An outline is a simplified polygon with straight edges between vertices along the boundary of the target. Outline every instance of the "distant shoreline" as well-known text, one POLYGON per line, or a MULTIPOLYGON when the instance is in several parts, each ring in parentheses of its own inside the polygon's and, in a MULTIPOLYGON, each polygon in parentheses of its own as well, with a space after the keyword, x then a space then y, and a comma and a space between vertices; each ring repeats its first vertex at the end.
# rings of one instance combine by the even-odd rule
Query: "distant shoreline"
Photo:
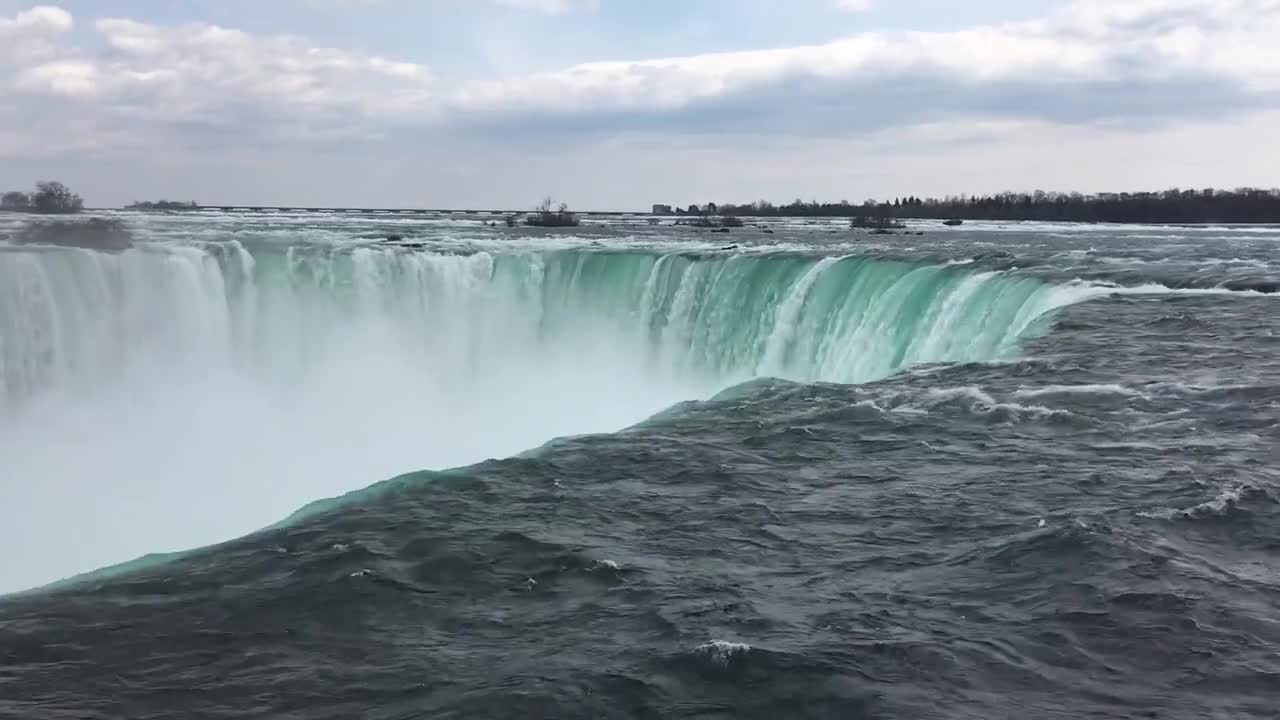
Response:
MULTIPOLYGON (((1011 222, 1185 226, 1257 226, 1280 225, 1280 190, 1243 189, 1236 191, 1168 191, 1164 193, 1126 193, 1091 196, 1038 193, 923 200, 915 197, 899 198, 891 202, 868 201, 863 204, 800 202, 780 206, 761 201, 748 205, 691 205, 687 209, 655 204, 650 212, 618 210, 574 211, 574 215, 598 218, 646 218, 660 222, 664 218, 749 218, 758 222, 774 219, 845 219, 855 227, 885 227, 901 221, 935 222, 957 225, 967 222, 1011 222)), ((526 211, 508 209, 335 207, 307 206, 175 203, 164 202, 112 208, 82 208, 87 212, 153 213, 220 212, 250 215, 275 213, 381 215, 429 215, 492 220, 524 215, 526 211)), ((0 214, 62 218, 82 211, 78 207, 74 210, 41 211, 30 208, 0 207, 0 214)))
MULTIPOLYGON (((526 212, 515 210, 483 210, 463 209, 306 207, 274 206, 203 205, 191 208, 160 210, 122 207, 86 208, 86 212, 156 213, 221 212, 249 215, 289 213, 372 215, 438 215, 495 218, 526 212)), ((971 222, 1043 222, 1067 224, 1157 225, 1172 226, 1280 226, 1280 219, 1252 221, 1243 220, 1163 221, 1048 219, 1027 218, 953 218, 971 222)), ((847 220, 857 215, 811 215, 807 214, 789 215, 779 214, 761 215, 733 212, 728 214, 758 221, 808 219, 847 220)), ((575 215, 600 218, 613 217, 673 219, 689 215, 658 215, 642 211, 588 211, 574 210, 575 215)), ((951 217, 917 217, 910 215, 897 215, 896 220, 915 222, 927 222, 940 224, 951 217)), ((10 210, 10 214, 38 214, 15 212, 10 210)))
POLYGON ((941 198, 900 197, 884 201, 868 200, 859 204, 806 202, 798 200, 786 205, 775 205, 765 200, 744 205, 723 205, 691 206, 682 212, 663 205, 654 208, 678 213, 714 212, 745 217, 791 216, 852 218, 857 225, 883 223, 899 220, 981 221, 1013 221, 1174 225, 1280 224, 1280 190, 1243 187, 1230 190, 1205 189, 1085 194, 1036 191, 1032 193, 1008 192, 990 195, 956 196, 941 198))

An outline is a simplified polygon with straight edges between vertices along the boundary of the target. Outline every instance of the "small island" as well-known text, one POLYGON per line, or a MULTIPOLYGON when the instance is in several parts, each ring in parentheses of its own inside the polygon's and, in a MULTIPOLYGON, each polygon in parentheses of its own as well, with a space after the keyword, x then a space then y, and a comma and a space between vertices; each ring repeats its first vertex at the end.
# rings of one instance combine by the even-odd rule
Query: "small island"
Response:
POLYGON ((875 233, 886 234, 894 230, 906 229, 906 225, 896 219, 894 215, 882 207, 877 207, 873 216, 858 215, 850 219, 850 229, 865 229, 874 231, 875 233))
POLYGON ((677 211, 677 215, 686 216, 677 220, 675 224, 705 229, 711 229, 716 232, 728 232, 733 228, 740 228, 744 226, 743 220, 735 213, 713 203, 708 203, 702 206, 692 205, 686 210, 677 211))
POLYGON ((45 245, 80 248, 111 252, 127 250, 133 246, 132 235, 122 221, 114 218, 90 218, 86 220, 73 219, 67 220, 36 221, 19 230, 12 240, 16 245, 45 245))
MULTIPOLYGON (((547 197, 534 211, 523 220, 525 224, 532 227, 554 228, 569 227, 575 227, 579 225, 580 221, 576 214, 569 211, 567 204, 561 203, 556 207, 552 198, 547 197)), ((507 219, 508 226, 513 226, 515 222, 514 215, 507 219)))
MULTIPOLYGON (((132 234, 123 222, 115 218, 92 217, 87 219, 55 219, 35 218, 16 231, 8 239, 16 245, 41 245, 80 248, 111 252, 127 250, 133 246, 132 234)), ((10 191, 0 195, 0 212, 29 214, 41 216, 63 216, 80 214, 84 209, 83 199, 62 183, 54 181, 40 181, 33 192, 10 191)))
POLYGON ((134 211, 190 211, 200 209, 198 204, 193 201, 182 202, 180 201, 158 200, 160 201, 138 201, 124 207, 124 209, 134 211))
POLYGON ((55 181, 42 181, 37 183, 35 192, 9 191, 0 196, 0 212, 43 214, 75 214, 81 212, 84 207, 83 199, 63 184, 55 181))

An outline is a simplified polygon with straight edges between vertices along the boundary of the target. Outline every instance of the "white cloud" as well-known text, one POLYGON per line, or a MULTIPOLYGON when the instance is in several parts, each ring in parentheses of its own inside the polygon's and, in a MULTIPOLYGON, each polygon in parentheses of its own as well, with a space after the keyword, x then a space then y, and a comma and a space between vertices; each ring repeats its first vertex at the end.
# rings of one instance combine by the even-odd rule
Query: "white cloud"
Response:
POLYGON ((65 59, 52 61, 34 66, 24 72, 18 77, 17 86, 22 89, 39 91, 44 90, 68 96, 88 96, 97 91, 100 77, 97 68, 93 63, 82 60, 65 59))
POLYGON ((61 56, 24 64, 16 74, 16 86, 23 91, 92 98, 98 101, 145 105, 145 112, 161 119, 190 116, 223 107, 249 104, 267 108, 286 108, 296 111, 340 109, 373 115, 393 113, 418 106, 431 84, 431 74, 425 67, 375 56, 313 46, 300 39, 286 36, 257 36, 237 30, 200 24, 166 27, 122 19, 102 19, 94 27, 109 49, 101 55, 88 55, 66 47, 61 56))
POLYGON ((38 6, 8 18, 0 16, 0 61, 28 62, 55 54, 59 38, 72 30, 74 25, 72 16, 60 8, 48 6, 38 6))
POLYGON ((37 6, 28 10, 20 12, 13 18, 0 18, 0 33, 4 33, 8 37, 16 37, 21 34, 30 32, 55 34, 69 32, 74 25, 72 16, 63 9, 52 6, 37 6))
POLYGON ((841 10, 847 12, 865 12, 870 10, 874 5, 873 0, 835 0, 836 7, 841 10))
POLYGON ((1045 84, 1156 82, 1210 76, 1259 91, 1280 90, 1280 3, 1275 0, 1138 0, 1128 3, 1083 0, 1044 20, 945 32, 913 33, 867 33, 823 45, 625 62, 587 63, 558 72, 479 83, 460 90, 453 100, 466 110, 567 112, 677 110, 710 100, 759 91, 786 83, 829 83, 833 93, 848 91, 850 83, 900 82, 904 77, 930 77, 962 87, 978 88, 998 83, 1017 82, 1045 84))
POLYGON ((552 15, 564 14, 576 11, 585 10, 592 11, 598 9, 599 0, 491 0, 497 4, 516 9, 532 11, 552 15))
MULTIPOLYGON (((599 9, 599 0, 478 0, 495 6, 550 15, 560 15, 578 11, 593 11, 599 9)), ((307 5, 317 8, 336 8, 340 9, 353 8, 365 8, 376 5, 386 4, 389 0, 306 0, 307 5)), ((477 0, 447 0, 456 3, 475 3, 477 0)))

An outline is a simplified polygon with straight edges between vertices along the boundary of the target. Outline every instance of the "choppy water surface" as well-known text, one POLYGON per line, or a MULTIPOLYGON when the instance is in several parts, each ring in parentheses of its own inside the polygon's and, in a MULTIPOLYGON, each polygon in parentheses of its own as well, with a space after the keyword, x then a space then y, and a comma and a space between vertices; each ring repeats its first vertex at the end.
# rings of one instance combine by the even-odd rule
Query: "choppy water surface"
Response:
MULTIPOLYGON (((486 227, 479 222, 379 215, 127 215, 141 242, 121 255, 0 245, 0 493, 0 591, 20 591, 146 555, 223 543, 178 555, 152 557, 0 601, 0 716, 315 718, 643 717, 882 718, 1274 717, 1280 679, 1280 366, 1277 362, 1277 228, 920 224, 924 235, 871 237, 828 222, 784 221, 718 235, 618 218, 555 235, 486 227)), ((0 237, 17 222, 0 216, 0 237)))

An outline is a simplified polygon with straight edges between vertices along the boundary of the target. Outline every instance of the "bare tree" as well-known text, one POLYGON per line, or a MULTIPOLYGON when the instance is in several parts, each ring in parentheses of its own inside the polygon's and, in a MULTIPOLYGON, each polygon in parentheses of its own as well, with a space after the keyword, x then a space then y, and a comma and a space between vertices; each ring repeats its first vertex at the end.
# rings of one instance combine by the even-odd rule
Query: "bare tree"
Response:
POLYGON ((12 191, 3 194, 0 198, 0 211, 21 212, 26 212, 30 210, 32 203, 30 195, 24 192, 12 191))
POLYGON ((579 225, 579 221, 576 215, 570 211, 567 203, 562 203, 556 206, 552 197, 547 197, 538 205, 533 214, 527 217, 525 221, 526 225, 541 227, 570 227, 579 225))
POLYGON ((31 198, 31 208, 34 212, 49 214, 71 214, 80 212, 83 208, 83 200, 62 183, 54 181, 42 181, 37 184, 37 190, 31 198))

